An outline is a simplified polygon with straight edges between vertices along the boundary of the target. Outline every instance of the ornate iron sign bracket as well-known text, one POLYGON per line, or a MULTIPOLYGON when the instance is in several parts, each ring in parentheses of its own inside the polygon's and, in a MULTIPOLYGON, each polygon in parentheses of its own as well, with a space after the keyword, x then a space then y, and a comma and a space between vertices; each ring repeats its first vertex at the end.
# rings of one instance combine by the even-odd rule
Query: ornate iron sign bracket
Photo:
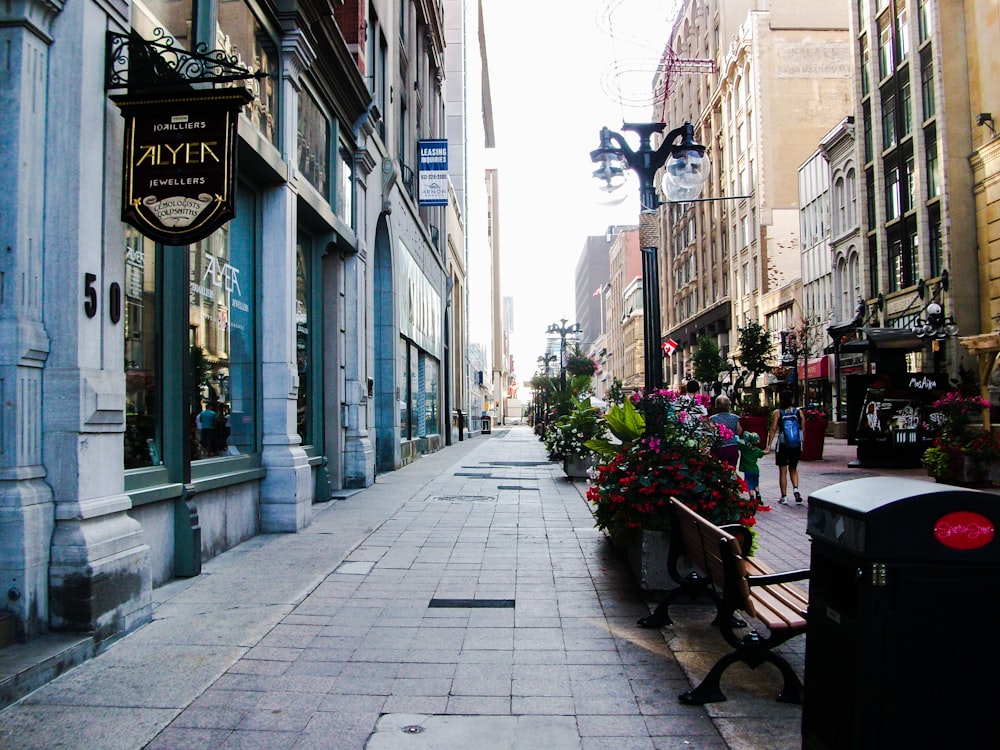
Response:
POLYGON ((134 92, 170 88, 185 88, 194 83, 224 84, 253 78, 259 80, 267 77, 267 73, 246 68, 239 57, 221 50, 209 50, 205 44, 199 44, 194 52, 183 49, 160 27, 153 32, 156 39, 152 41, 144 39, 134 32, 127 35, 109 31, 106 38, 105 90, 126 89, 134 92))

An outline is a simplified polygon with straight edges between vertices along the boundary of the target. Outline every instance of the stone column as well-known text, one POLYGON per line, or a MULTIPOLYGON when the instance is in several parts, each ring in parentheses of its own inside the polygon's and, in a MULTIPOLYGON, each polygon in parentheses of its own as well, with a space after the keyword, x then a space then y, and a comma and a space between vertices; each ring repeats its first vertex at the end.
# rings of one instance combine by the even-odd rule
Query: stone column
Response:
POLYGON ((122 319, 114 317, 110 304, 112 284, 122 285, 124 277, 124 227, 119 217, 123 120, 103 89, 106 28, 127 29, 127 4, 85 2, 68 3, 53 24, 47 75, 37 74, 48 83, 47 107, 39 133, 46 143, 45 160, 28 171, 41 170, 45 203, 42 243, 32 251, 41 254, 43 324, 55 342, 43 370, 42 457, 55 501, 55 526, 51 539, 49 581, 50 625, 53 630, 91 631, 98 642, 127 632, 151 617, 151 575, 148 549, 141 526, 127 514, 132 504, 124 490, 123 451, 125 392, 122 319))
POLYGON ((43 164, 45 152, 44 134, 47 94, 43 72, 48 68, 51 25, 64 3, 42 1, 0 6, 0 46, 7 50, 7 64, 0 69, 0 106, 7 124, 0 132, 0 174, 5 175, 6 189, 0 193, 0 402, 3 406, 0 423, 0 608, 14 612, 17 638, 30 640, 48 629, 48 582, 49 544, 54 526, 52 489, 46 484, 41 445, 42 371, 49 352, 49 339, 42 320, 41 298, 44 185, 39 169, 28 166, 43 164))
MULTIPOLYGON (((369 430, 370 400, 367 381, 368 374, 367 355, 373 331, 367 293, 369 277, 369 238, 367 232, 367 182, 375 165, 374 158, 363 148, 366 137, 360 139, 354 161, 355 177, 355 206, 358 229, 358 253, 342 260, 345 296, 345 330, 354 333, 345 339, 344 363, 346 391, 344 395, 346 417, 342 472, 344 488, 362 488, 374 484, 374 448, 369 430)), ((366 122, 364 126, 366 135, 372 129, 366 122)), ((327 322, 331 325, 338 324, 335 318, 327 322)))
POLYGON ((311 470, 297 431, 296 409, 299 383, 296 360, 295 305, 297 201, 297 115, 300 75, 315 61, 315 52, 301 29, 295 28, 286 33, 282 43, 283 69, 281 105, 283 127, 280 148, 290 172, 289 183, 266 189, 263 195, 263 228, 259 301, 262 330, 261 347, 263 390, 263 446, 262 461, 268 472, 261 489, 261 529, 265 532, 294 532, 310 525, 313 490, 311 470))

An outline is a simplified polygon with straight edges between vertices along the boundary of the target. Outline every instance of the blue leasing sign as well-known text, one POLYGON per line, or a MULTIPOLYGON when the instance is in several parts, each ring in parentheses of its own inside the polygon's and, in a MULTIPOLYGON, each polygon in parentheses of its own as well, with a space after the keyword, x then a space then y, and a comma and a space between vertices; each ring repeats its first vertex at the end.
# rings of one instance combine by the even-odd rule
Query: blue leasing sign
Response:
POLYGON ((448 144, 446 139, 425 139, 418 142, 419 159, 418 164, 419 177, 419 204, 423 206, 446 206, 448 202, 448 144))

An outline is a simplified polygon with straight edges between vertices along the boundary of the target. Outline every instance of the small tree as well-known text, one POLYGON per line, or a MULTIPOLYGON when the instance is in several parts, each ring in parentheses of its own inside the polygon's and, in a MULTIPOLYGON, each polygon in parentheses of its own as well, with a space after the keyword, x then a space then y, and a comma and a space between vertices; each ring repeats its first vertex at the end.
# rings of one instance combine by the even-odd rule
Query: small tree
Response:
POLYGON ((725 363, 714 337, 703 335, 698 338, 695 349, 691 357, 694 367, 694 377, 702 383, 710 384, 717 381, 720 372, 724 369, 725 363))
POLYGON ((740 352, 739 359, 743 368, 753 375, 751 389, 755 391, 758 376, 769 370, 774 356, 774 345, 768 332, 758 321, 747 321, 747 325, 738 329, 738 340, 740 352))
POLYGON ((626 399, 623 391, 621 379, 614 377, 607 393, 607 399, 608 403, 622 405, 626 399))

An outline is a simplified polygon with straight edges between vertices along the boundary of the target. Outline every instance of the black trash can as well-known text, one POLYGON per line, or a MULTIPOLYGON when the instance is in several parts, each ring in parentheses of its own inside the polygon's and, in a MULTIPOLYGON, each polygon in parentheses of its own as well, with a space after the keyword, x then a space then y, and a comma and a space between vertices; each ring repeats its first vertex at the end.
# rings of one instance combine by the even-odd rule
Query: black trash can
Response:
POLYGON ((1000 689, 1000 650, 997 637, 1000 614, 1000 541, 996 537, 1000 495, 907 478, 870 477, 834 484, 809 496, 807 533, 812 537, 802 731, 804 748, 811 750, 886 750, 890 748, 980 748, 1000 746, 995 716, 1000 689))
POLYGON ((482 422, 481 431, 484 434, 491 434, 491 417, 488 415, 483 415, 481 418, 482 422))

